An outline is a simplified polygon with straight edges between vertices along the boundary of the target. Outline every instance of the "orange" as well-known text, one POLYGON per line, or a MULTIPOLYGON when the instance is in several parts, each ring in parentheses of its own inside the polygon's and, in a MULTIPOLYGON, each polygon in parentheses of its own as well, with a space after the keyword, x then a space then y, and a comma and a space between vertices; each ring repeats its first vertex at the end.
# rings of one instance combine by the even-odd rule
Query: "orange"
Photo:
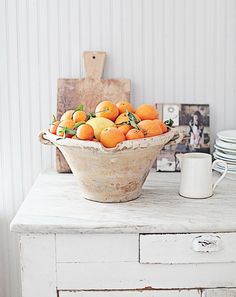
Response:
POLYGON ((71 138, 73 139, 77 139, 76 135, 75 135, 71 138))
MULTIPOLYGON (((117 118, 115 122, 116 125, 127 124, 128 124, 130 120, 129 121, 129 117, 127 113, 126 112, 121 114, 117 117, 117 118)), ((137 115, 133 113, 133 114, 138 122, 141 120, 137 115)))
POLYGON ((157 118, 158 117, 158 113, 154 106, 149 104, 142 104, 136 109, 135 113, 139 116, 141 120, 153 120, 157 118))
POLYGON ((82 121, 86 121, 86 119, 87 117, 85 112, 83 111, 75 111, 73 114, 73 119, 75 123, 82 122, 82 121))
POLYGON ((145 137, 150 137, 159 135, 163 133, 161 127, 159 123, 158 123, 154 120, 144 120, 139 123, 138 122, 138 126, 143 133, 145 137))
POLYGON ((69 110, 65 112, 61 117, 61 121, 68 120, 72 120, 72 115, 73 117, 74 110, 69 110))
POLYGON ((126 110, 127 110, 133 113, 134 111, 134 109, 132 105, 127 101, 121 101, 116 104, 119 110, 119 112, 120 114, 126 112, 126 110))
POLYGON ((129 140, 144 138, 144 135, 142 131, 134 128, 135 129, 132 129, 129 131, 128 132, 126 135, 126 139, 129 140))
POLYGON ((104 101, 100 103, 99 103, 96 108, 95 111, 96 117, 103 117, 109 119, 113 121, 117 118, 119 114, 119 110, 118 108, 113 102, 109 101, 104 101))
POLYGON ((120 129, 121 133, 122 131, 125 136, 131 128, 132 130, 132 126, 131 126, 127 124, 123 124, 119 126, 118 125, 118 129, 119 131, 120 129))
POLYGON ((50 129, 49 129, 52 134, 56 134, 57 129, 58 125, 59 127, 60 121, 55 121, 51 124, 50 125, 50 129))
POLYGON ((76 137, 82 140, 93 140, 94 136, 94 131, 92 127, 93 126, 91 126, 87 124, 84 124, 80 125, 77 129, 76 136, 78 136, 76 137))
MULTIPOLYGON (((69 120, 65 120, 60 123, 57 129, 56 134, 59 136, 64 136, 65 132, 64 134, 63 128, 67 128, 71 130, 75 129, 74 128, 75 122, 73 120, 67 119, 69 120)), ((66 133, 66 137, 71 137, 75 134, 66 133)))
POLYGON ((126 139, 124 134, 117 128, 113 127, 109 127, 104 129, 103 129, 100 136, 100 141, 105 147, 110 148, 116 147, 117 144, 125 140, 126 139))
POLYGON ((163 133, 165 133, 169 130, 168 129, 165 123, 158 119, 153 120, 158 124, 159 124, 161 128, 163 133))

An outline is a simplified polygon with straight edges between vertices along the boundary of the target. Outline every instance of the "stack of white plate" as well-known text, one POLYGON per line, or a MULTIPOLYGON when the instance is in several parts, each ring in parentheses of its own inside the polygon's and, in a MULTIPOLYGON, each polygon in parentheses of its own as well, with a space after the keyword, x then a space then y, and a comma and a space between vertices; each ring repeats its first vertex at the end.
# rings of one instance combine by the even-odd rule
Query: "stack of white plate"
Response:
MULTIPOLYGON (((217 133, 217 137, 215 145, 214 144, 215 150, 213 154, 213 155, 215 159, 221 160, 225 161, 228 165, 228 174, 233 175, 236 177, 236 130, 226 130, 217 133)), ((216 164, 215 168, 217 171, 222 173, 224 171, 224 167, 223 164, 216 164)))

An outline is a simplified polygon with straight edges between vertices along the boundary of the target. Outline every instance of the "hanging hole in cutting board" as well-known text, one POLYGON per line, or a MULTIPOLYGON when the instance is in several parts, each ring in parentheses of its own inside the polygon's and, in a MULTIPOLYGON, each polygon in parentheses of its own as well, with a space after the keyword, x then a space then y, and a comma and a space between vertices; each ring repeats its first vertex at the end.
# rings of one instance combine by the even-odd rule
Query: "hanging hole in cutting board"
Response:
POLYGON ((91 58, 95 59, 97 57, 94 56, 91 58))

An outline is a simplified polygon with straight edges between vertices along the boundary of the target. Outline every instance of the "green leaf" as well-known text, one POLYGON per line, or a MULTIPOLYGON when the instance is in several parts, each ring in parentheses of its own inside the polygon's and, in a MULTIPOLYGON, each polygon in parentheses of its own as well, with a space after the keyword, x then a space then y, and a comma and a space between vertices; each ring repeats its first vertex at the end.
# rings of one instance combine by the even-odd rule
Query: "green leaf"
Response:
POLYGON ((76 133, 76 131, 68 128, 67 127, 63 127, 59 132, 60 133, 64 133, 64 137, 67 135, 65 134, 75 135, 76 133))
POLYGON ((132 121, 130 121, 130 125, 135 128, 135 129, 140 130, 136 122, 132 121))
POLYGON ((85 121, 81 121, 81 122, 76 123, 74 127, 74 129, 76 129, 83 124, 85 124, 85 121))
POLYGON ((57 121, 57 120, 55 116, 56 115, 53 115, 53 119, 51 123, 49 124, 52 125, 57 121))
POLYGON ((84 105, 83 104, 79 104, 76 108, 75 111, 83 111, 84 109, 84 105))
POLYGON ((131 125, 131 121, 135 123, 136 124, 138 124, 138 120, 136 119, 135 115, 127 110, 126 111, 127 116, 128 115, 130 123, 131 125))
POLYGON ((95 118, 96 116, 97 115, 93 112, 89 112, 87 115, 87 119, 85 120, 88 120, 92 118, 95 118))
POLYGON ((167 126, 170 127, 174 126, 173 125, 174 121, 171 119, 167 120, 163 123, 167 126))

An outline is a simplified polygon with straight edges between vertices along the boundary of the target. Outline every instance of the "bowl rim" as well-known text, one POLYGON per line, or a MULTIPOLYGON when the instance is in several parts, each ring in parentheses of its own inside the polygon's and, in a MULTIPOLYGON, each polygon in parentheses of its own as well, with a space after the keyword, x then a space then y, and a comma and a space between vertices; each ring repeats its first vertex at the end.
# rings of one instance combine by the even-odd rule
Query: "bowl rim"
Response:
POLYGON ((81 140, 61 137, 51 133, 49 130, 44 130, 39 133, 39 139, 41 143, 54 145, 59 148, 62 147, 70 147, 88 149, 92 149, 103 152, 115 152, 127 150, 141 149, 154 146, 163 146, 167 144, 171 141, 178 136, 180 137, 180 132, 177 130, 172 128, 167 132, 158 136, 144 138, 140 139, 132 140, 126 140, 121 142, 114 148, 107 148, 103 146, 100 142, 90 141, 81 140))

